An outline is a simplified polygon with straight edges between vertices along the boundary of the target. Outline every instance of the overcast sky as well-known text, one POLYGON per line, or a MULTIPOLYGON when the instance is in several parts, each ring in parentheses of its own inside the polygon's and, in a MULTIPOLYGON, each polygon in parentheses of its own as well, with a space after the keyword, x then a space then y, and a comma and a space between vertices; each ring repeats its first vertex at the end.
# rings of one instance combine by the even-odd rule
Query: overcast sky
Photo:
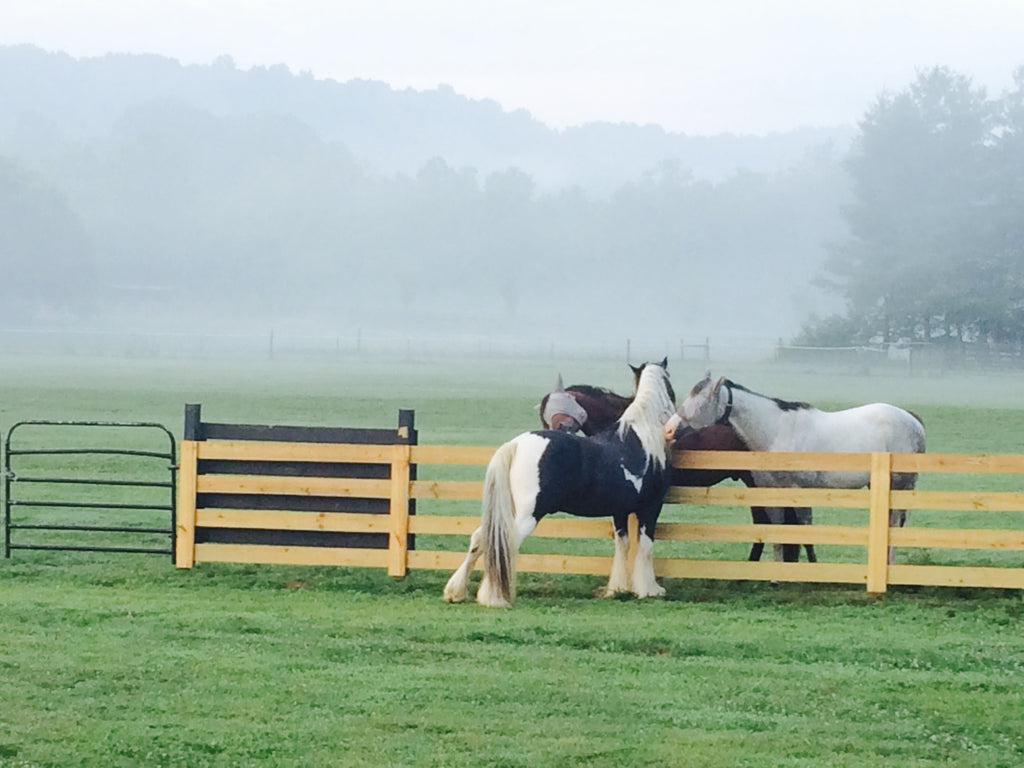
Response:
POLYGON ((902 90, 920 69, 944 64, 998 95, 1011 86, 1013 71, 1024 64, 1024 0, 586 0, 0 0, 0 44, 28 43, 80 57, 112 52, 157 53, 188 63, 208 64, 221 55, 230 55, 241 69, 285 63, 291 70, 343 81, 360 78, 384 81, 397 88, 431 89, 442 83, 469 97, 494 99, 508 110, 525 109, 555 129, 590 121, 656 123, 672 131, 699 134, 724 132, 761 133, 807 125, 854 124, 883 90, 902 90))

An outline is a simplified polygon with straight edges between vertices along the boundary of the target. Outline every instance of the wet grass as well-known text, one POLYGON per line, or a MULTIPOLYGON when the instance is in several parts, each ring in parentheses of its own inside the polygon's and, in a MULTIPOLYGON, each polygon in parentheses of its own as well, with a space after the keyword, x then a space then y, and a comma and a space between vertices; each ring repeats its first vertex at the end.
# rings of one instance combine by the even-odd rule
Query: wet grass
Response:
POLYGON ((40 557, 4 569, 2 668, 6 685, 0 765, 447 765, 1017 765, 1024 757, 1022 604, 1019 595, 1001 592, 904 590, 876 599, 854 589, 670 581, 667 601, 598 600, 591 597, 596 579, 523 576, 520 602, 512 612, 442 604, 438 597, 444 575, 420 573, 397 582, 375 572, 220 565, 177 574, 164 564, 138 558, 100 564, 65 556, 40 557))
MULTIPOLYGON (((522 574, 517 606, 509 612, 443 604, 439 596, 447 573, 419 571, 397 581, 376 570, 203 564, 188 572, 175 571, 167 557, 19 551, 0 565, 0 766, 822 766, 1017 766, 1024 763, 1024 604, 1018 591, 905 588, 874 597, 855 587, 666 580, 666 601, 595 600, 599 577, 522 574)), ((5 431, 14 419, 52 417, 160 421, 178 433, 183 403, 201 402, 208 420, 367 426, 389 426, 401 406, 415 408, 422 442, 493 444, 534 425, 533 402, 550 386, 550 363, 341 361, 304 366, 284 360, 210 369, 161 361, 23 361, 0 361, 5 431)), ((964 406, 951 388, 941 403, 937 384, 903 379, 813 379, 805 395, 798 376, 779 395, 845 404, 907 389, 904 403, 926 416, 931 451, 1017 452, 1024 405, 964 406)), ((573 379, 618 386, 619 362, 598 360, 573 379)), ((973 391, 997 391, 986 378, 973 391)))

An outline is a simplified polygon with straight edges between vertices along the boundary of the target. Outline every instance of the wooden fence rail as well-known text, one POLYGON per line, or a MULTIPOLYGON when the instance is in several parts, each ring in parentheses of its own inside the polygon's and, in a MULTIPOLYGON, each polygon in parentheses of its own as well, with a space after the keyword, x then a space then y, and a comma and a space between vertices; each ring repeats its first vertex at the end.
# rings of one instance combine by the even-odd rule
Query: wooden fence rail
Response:
MULTIPOLYGON (((455 503, 481 499, 483 470, 494 448, 409 444, 410 423, 403 439, 391 444, 356 444, 254 439, 219 439, 194 435, 182 441, 176 552, 178 568, 212 561, 380 567, 397 577, 412 569, 454 570, 464 557, 467 538, 479 521, 475 513, 452 514, 455 503), (274 467, 297 463, 314 467, 337 465, 379 466, 383 470, 370 477, 274 473, 274 467), (328 538, 308 546, 292 535, 301 534, 374 535, 378 545, 332 544, 328 538), (474 480, 421 479, 416 470, 438 466, 445 475, 456 465, 468 466, 474 480), (324 512, 293 503, 304 497, 337 499, 339 504, 324 512), (379 500, 384 506, 373 513, 345 509, 345 500, 379 500), (257 531, 263 538, 203 537, 202 531, 257 531), (413 545, 418 536, 450 538, 447 547, 430 549, 413 545), (243 471, 253 463, 263 468, 257 474, 243 471), (222 498, 235 500, 230 508, 217 505, 222 498), (437 506, 442 514, 424 514, 429 506, 437 506), (274 499, 293 500, 290 506, 274 504, 274 499), (237 499, 253 499, 251 507, 237 499), (203 471, 218 465, 222 471, 203 471)), ((1024 588, 1024 554, 1009 566, 888 563, 888 548, 1024 552, 1024 517, 1002 513, 1024 513, 1024 493, 1014 490, 890 490, 890 473, 918 472, 918 487, 928 486, 931 475, 1009 475, 1014 488, 1021 487, 1024 455, 743 453, 691 452, 675 457, 676 466, 695 469, 857 471, 870 473, 871 483, 864 489, 747 488, 743 486, 673 487, 666 501, 685 517, 690 505, 796 507, 861 511, 859 525, 792 526, 690 522, 659 522, 657 540, 717 543, 767 541, 863 548, 864 558, 855 562, 788 563, 698 558, 656 558, 656 572, 663 577, 791 581, 864 584, 869 592, 884 592, 889 585, 916 585, 1024 588), (889 508, 913 510, 960 510, 976 528, 945 528, 915 525, 890 529, 889 508)), ((523 571, 608 575, 611 555, 522 553, 518 565, 523 571)), ((611 521, 557 516, 543 519, 532 536, 544 538, 612 540, 611 521)))

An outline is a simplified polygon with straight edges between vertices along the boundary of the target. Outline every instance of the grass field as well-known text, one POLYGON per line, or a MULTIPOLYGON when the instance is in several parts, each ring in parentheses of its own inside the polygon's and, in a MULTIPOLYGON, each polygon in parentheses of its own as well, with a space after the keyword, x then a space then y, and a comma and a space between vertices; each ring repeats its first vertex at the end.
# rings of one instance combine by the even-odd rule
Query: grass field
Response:
MULTIPOLYGON (((1006 766, 1024 765, 1024 607, 1019 592, 906 588, 873 598, 863 588, 668 580, 666 601, 596 600, 597 577, 521 576, 518 604, 510 612, 442 604, 439 595, 447 573, 418 572, 398 581, 369 570, 208 565, 178 573, 164 556, 20 552, 0 566, 0 766, 1006 766)), ((208 362, 153 360, 0 358, 0 429, 24 419, 133 420, 165 423, 180 437, 183 404, 198 401, 207 420, 390 427, 400 408, 414 408, 421 442, 495 445, 537 422, 533 406, 561 368, 566 379, 627 389, 630 375, 622 361, 364 359, 208 362)), ((762 392, 832 407, 882 399, 915 409, 928 425, 929 451, 1022 452, 1024 377, 1002 374, 915 379, 894 375, 823 375, 750 366, 718 371, 762 392)), ((680 392, 704 372, 692 364, 671 371, 680 392)))

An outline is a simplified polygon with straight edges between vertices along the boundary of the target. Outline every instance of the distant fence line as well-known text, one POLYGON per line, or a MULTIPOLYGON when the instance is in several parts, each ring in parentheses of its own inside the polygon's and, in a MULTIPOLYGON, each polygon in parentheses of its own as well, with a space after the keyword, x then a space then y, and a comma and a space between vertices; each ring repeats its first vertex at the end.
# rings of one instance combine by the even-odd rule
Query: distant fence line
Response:
POLYGON ((706 339, 699 345, 685 344, 682 339, 632 339, 622 336, 599 340, 498 337, 485 334, 440 332, 405 332, 355 327, 324 333, 294 332, 275 328, 251 332, 128 331, 112 330, 0 329, 0 354, 107 356, 133 358, 162 357, 196 358, 229 357, 270 359, 298 356, 321 357, 385 354, 412 357, 435 354, 553 358, 563 357, 632 359, 634 353, 654 347, 673 357, 677 349, 683 359, 709 360, 713 349, 716 360, 771 360, 775 353, 776 340, 768 338, 706 339))
POLYGON ((1024 345, 1012 343, 998 344, 982 342, 967 343, 963 342, 899 344, 833 347, 786 345, 779 340, 774 358, 781 363, 805 364, 862 369, 885 367, 893 369, 903 368, 909 373, 941 373, 946 371, 976 369, 991 370, 1024 368, 1024 345))
MULTIPOLYGON (((260 357, 267 359, 298 356, 321 357, 382 354, 412 357, 433 354, 501 356, 624 358, 631 362, 637 346, 631 338, 611 338, 601 341, 500 337, 468 333, 407 333, 355 327, 328 334, 274 330, 254 332, 144 331, 12 328, 0 329, 0 354, 102 356, 132 358, 163 357, 171 358, 260 357)), ((812 346, 785 344, 781 339, 727 336, 679 337, 675 339, 643 339, 643 348, 659 347, 676 360, 711 364, 729 361, 768 362, 825 369, 859 371, 882 369, 910 374, 976 369, 992 370, 1024 368, 1024 346, 1017 344, 962 343, 865 346, 812 346)))

